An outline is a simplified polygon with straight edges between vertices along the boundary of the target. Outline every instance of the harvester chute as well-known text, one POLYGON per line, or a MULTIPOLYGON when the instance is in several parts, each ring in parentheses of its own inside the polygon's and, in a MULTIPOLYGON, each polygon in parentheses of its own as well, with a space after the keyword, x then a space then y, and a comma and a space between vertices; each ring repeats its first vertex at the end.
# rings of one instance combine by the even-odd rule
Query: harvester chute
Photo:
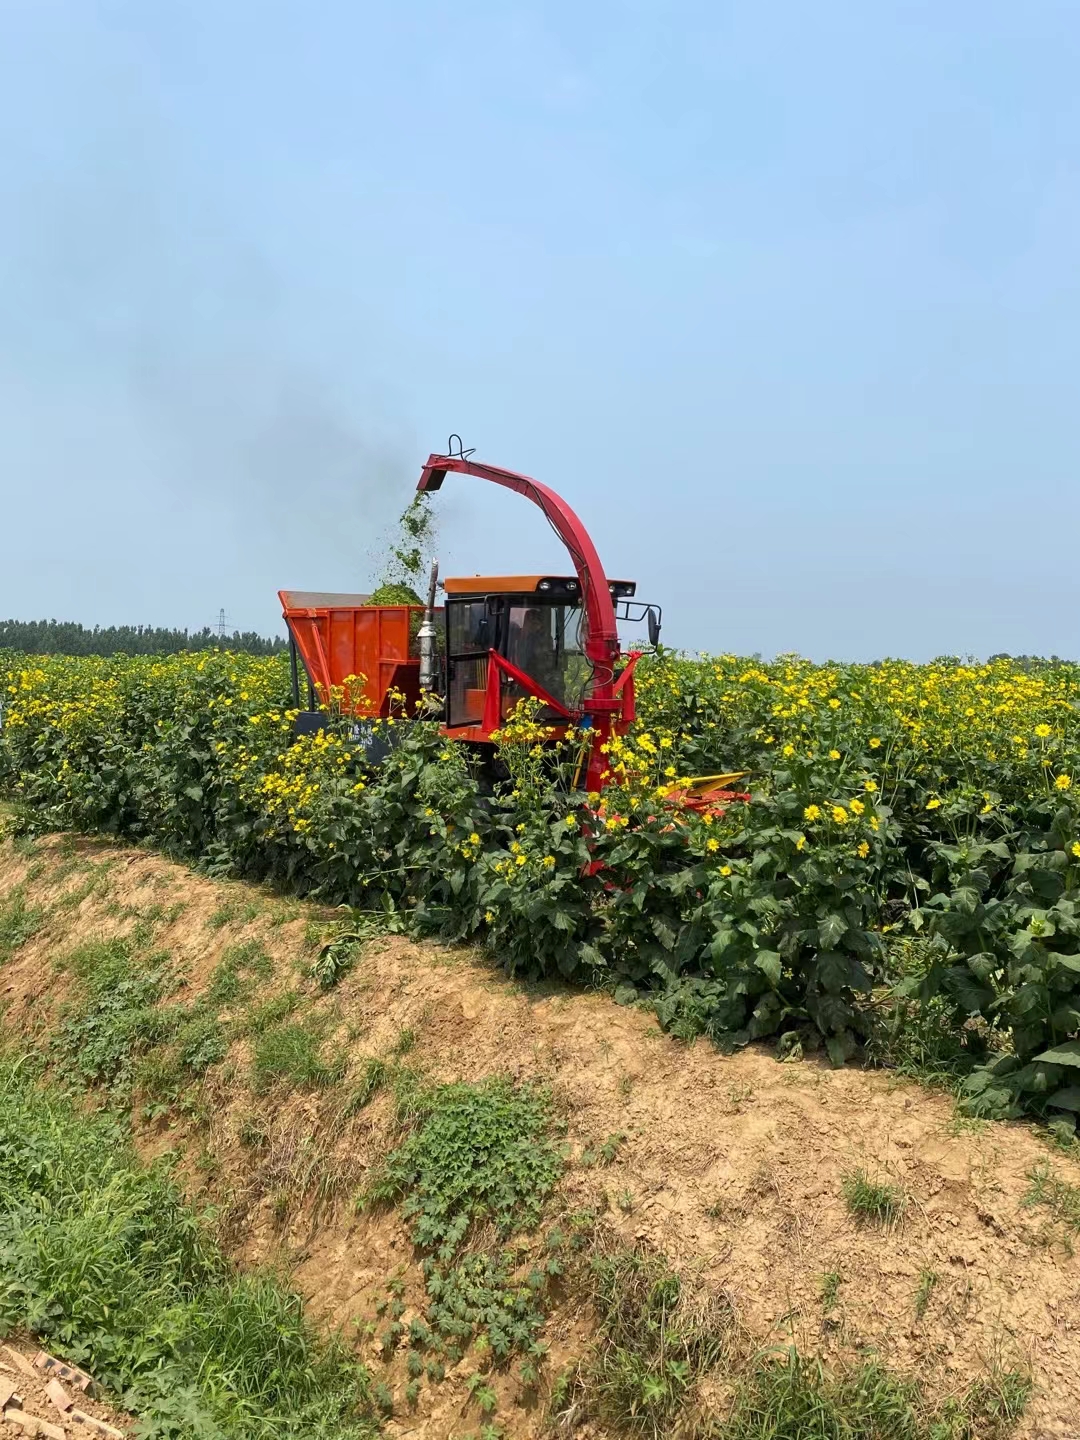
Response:
MULTIPOLYGON (((602 791, 611 779, 605 753, 611 736, 625 734, 635 719, 634 675, 641 652, 621 652, 618 619, 647 624, 651 643, 659 640, 660 607, 635 601, 636 582, 608 579, 593 542, 577 514, 554 490, 526 475, 476 461, 459 447, 457 453, 429 455, 416 489, 424 494, 439 490, 448 474, 469 475, 510 489, 537 504, 567 549, 574 574, 452 577, 443 580, 444 605, 435 607, 434 569, 428 606, 373 605, 368 596, 279 591, 289 631, 294 671, 294 704, 300 709, 299 663, 307 675, 309 707, 303 729, 320 723, 314 704, 326 707, 333 697, 358 718, 374 718, 415 712, 422 693, 438 695, 444 734, 453 740, 487 747, 522 699, 535 701, 539 719, 557 739, 572 729, 585 735, 580 779, 588 791, 602 791), (441 620, 442 645, 434 646, 435 622, 441 620)), ((718 799, 740 775, 704 777, 684 785, 686 804, 699 810, 718 799)))

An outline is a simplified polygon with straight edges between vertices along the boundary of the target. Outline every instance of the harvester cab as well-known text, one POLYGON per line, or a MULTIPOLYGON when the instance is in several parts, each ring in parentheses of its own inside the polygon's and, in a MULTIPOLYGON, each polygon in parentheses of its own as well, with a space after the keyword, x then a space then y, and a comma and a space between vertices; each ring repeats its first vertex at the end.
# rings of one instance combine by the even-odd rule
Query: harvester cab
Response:
POLYGON ((621 653, 617 620, 646 625, 651 644, 659 641, 660 607, 636 602, 634 581, 609 581, 591 539, 577 515, 553 490, 525 475, 473 461, 459 446, 457 453, 429 455, 416 489, 428 493, 438 490, 449 473, 467 474, 514 490, 537 505, 567 547, 574 574, 455 578, 444 580, 445 605, 436 608, 433 582, 428 606, 373 606, 368 596, 279 591, 290 637, 294 699, 300 729, 316 729, 332 699, 358 720, 415 713, 424 689, 440 696, 444 734, 455 740, 488 746, 521 699, 533 698, 539 705, 538 717, 557 738, 571 727, 588 732, 583 779, 589 790, 602 790, 607 778, 603 750, 610 735, 624 733, 635 719, 634 678, 639 652, 621 653), (306 678, 308 709, 301 709, 301 664, 306 678), (442 619, 443 643, 435 647, 435 618, 442 619))

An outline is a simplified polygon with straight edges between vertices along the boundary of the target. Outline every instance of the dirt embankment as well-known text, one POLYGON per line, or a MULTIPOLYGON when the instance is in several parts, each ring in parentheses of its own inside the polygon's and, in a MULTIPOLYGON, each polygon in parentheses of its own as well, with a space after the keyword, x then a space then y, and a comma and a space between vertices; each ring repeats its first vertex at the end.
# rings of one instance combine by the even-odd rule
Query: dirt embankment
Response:
MULTIPOLYGON (((855 1360, 875 1349, 890 1367, 928 1382, 936 1394, 957 1393, 995 1362, 1030 1367, 1035 1389, 1018 1434, 1043 1440, 1080 1434, 1080 1267, 1066 1229, 1049 1208, 1027 1205, 1033 1169, 1049 1164, 1061 1180, 1080 1185, 1080 1167, 1025 1126, 958 1122, 950 1099, 880 1073, 831 1069, 814 1059, 779 1062, 763 1048, 724 1058, 702 1042, 690 1049, 662 1035, 648 1013, 616 1007, 607 997, 512 984, 475 955, 390 938, 369 943, 360 963, 325 995, 305 976, 313 955, 311 927, 327 915, 248 887, 210 881, 148 853, 55 838, 19 851, 8 841, 0 851, 0 897, 21 887, 29 904, 44 908, 44 924, 0 968, 5 1029, 32 1042, 56 1031, 71 979, 54 961, 80 942, 142 929, 184 975, 184 994, 195 997, 209 986, 230 946, 255 941, 271 962, 265 975, 245 979, 263 1002, 292 991, 297 1011, 319 1025, 321 1053, 345 1065, 340 1083, 311 1090, 252 1085, 253 1038, 249 1031, 177 1104, 140 1111, 138 1141, 146 1154, 179 1149, 189 1188, 221 1205, 230 1246, 243 1263, 269 1262, 286 1268, 316 1315, 355 1339, 377 1378, 384 1372, 370 1328, 390 1277, 401 1275, 406 1304, 418 1307, 423 1292, 418 1261, 397 1211, 357 1214, 351 1200, 392 1140, 391 1102, 385 1093, 359 1109, 344 1098, 371 1058, 399 1057, 434 1081, 475 1080, 497 1073, 547 1082, 566 1121, 571 1156, 559 1195, 569 1210, 594 1210, 624 1240, 652 1245, 684 1274, 725 1295, 752 1343, 789 1345, 836 1360, 855 1360), (858 1170, 903 1189, 903 1220, 887 1228, 855 1221, 843 1198, 842 1178, 858 1170)), ((426 1388, 414 1413, 399 1403, 387 1433, 441 1440, 480 1429, 464 1382, 475 1365, 467 1358, 441 1385, 426 1388)), ((582 1355, 594 1327, 587 1305, 564 1293, 546 1326, 550 1374, 582 1355)), ((499 1413, 509 1435, 537 1435, 544 1407, 503 1378, 499 1413)), ((385 1373, 396 1392, 404 1378, 393 1362, 385 1373)))

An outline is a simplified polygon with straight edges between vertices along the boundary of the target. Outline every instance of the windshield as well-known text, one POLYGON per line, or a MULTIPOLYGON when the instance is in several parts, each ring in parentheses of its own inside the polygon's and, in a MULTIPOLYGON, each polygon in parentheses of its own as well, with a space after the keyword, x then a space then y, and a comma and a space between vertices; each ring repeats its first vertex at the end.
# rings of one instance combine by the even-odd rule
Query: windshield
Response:
MULTIPOLYGON (((568 709, 580 708, 590 676, 590 667, 583 650, 584 631, 583 614, 579 604, 521 603, 509 607, 507 638, 505 652, 507 658, 568 709)), ((515 686, 514 691, 520 696, 526 692, 515 686)))

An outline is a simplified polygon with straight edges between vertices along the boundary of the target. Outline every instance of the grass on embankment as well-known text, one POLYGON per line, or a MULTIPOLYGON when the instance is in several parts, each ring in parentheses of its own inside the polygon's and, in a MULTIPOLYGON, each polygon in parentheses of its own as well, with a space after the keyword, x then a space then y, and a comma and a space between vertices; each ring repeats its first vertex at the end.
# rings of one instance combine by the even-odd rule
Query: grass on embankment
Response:
POLYGON ((0 1075, 0 1326, 28 1328, 85 1368, 140 1415, 142 1440, 176 1440, 197 1435, 203 1440, 361 1440, 378 1432, 366 1415, 367 1375, 344 1348, 317 1335, 304 1319, 300 1300, 269 1275, 237 1276, 222 1256, 208 1230, 181 1197, 164 1166, 144 1168, 132 1153, 124 1125, 105 1113, 87 1117, 58 1092, 39 1088, 9 1059, 0 1075))
POLYGON ((857 1365, 830 1367, 789 1347, 750 1352, 735 1315, 724 1298, 686 1284, 660 1254, 606 1243, 599 1236, 588 1260, 586 1282, 601 1325, 595 1343, 576 1370, 563 1376, 556 1400, 566 1414, 576 1410, 603 1420, 619 1434, 658 1437, 682 1432, 701 1440, 1006 1440, 1025 1410, 1032 1386, 1022 1371, 996 1366, 971 1384, 963 1394, 939 1400, 917 1381, 897 1376, 874 1356, 857 1365), (723 1420, 698 1415, 698 1383, 719 1378, 730 1391, 730 1406, 723 1420))
MULTIPOLYGON (((401 1415, 461 1401, 459 1434, 509 1440, 540 1416, 594 1418, 613 1436, 682 1433, 706 1440, 995 1440, 1009 1434, 1028 1394, 1026 1376, 1006 1371, 989 1375, 946 1403, 873 1361, 830 1368, 795 1352, 759 1356, 729 1307, 686 1282, 655 1249, 624 1246, 596 1213, 568 1212, 561 1170, 613 1161, 621 1134, 570 1158, 560 1140, 565 1126, 545 1091, 494 1079, 438 1085, 424 1075, 424 1035, 407 1026, 365 1058, 344 1053, 352 1016, 334 1011, 334 981, 363 956, 355 939, 313 921, 314 934, 268 951, 276 915, 265 902, 261 935, 242 928, 260 915, 255 899, 213 909, 203 926, 221 939, 193 985, 165 927, 175 912, 158 903, 121 906, 103 863, 70 893, 83 898, 94 881, 93 914, 131 927, 110 937, 84 921, 75 934, 53 918, 40 934, 49 894, 35 879, 0 899, 0 936, 10 960, 38 933, 39 955, 64 982, 55 1004, 41 1003, 35 1042, 50 1081, 152 1123, 189 1119, 173 1133, 190 1161, 209 1131, 204 1078, 219 1098, 228 1086, 245 1112, 236 1134, 253 1163, 234 1207, 240 1215, 266 1193, 278 1226, 308 1201, 321 1226, 350 1200, 398 1209, 417 1248, 386 1280, 381 1300, 355 1317, 357 1339, 374 1352, 371 1405, 356 1361, 305 1328, 299 1305, 271 1281, 236 1277, 160 1171, 141 1169, 127 1146, 125 1121, 83 1118, 78 1101, 34 1090, 23 1068, 0 1088, 0 1272, 7 1275, 0 1320, 33 1328, 120 1392, 142 1416, 146 1436, 316 1440, 373 1434, 370 1409, 401 1415), (332 1152, 344 1125, 383 1093, 377 1165, 360 1174, 332 1152), (286 1157, 275 1154, 274 1114, 300 1093, 320 1121, 286 1157), (570 1304, 593 1323, 561 1377, 544 1347, 570 1304), (334 942, 333 965, 312 966, 310 954, 324 938, 334 942)), ((223 1149, 219 1187, 224 1233, 238 1156, 223 1149)), ((869 1181, 853 1207, 868 1220, 879 1219, 880 1196, 869 1181)), ((1031 1203, 1052 1203, 1047 1187, 1031 1203)))

